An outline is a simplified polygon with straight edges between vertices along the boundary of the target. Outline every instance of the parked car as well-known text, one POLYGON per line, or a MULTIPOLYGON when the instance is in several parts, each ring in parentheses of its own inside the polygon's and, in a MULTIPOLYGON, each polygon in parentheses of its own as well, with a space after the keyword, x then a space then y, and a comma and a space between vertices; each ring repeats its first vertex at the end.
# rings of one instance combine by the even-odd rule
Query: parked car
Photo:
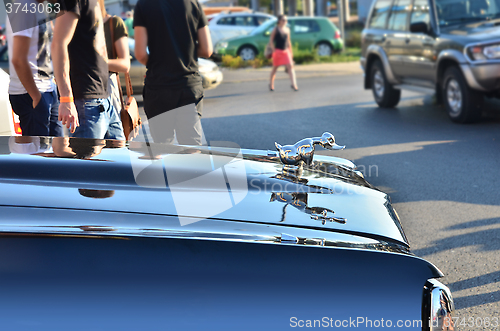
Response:
POLYGON ((0 137, 0 250, 0 279, 2 327, 7 330, 25 329, 35 325, 36 330, 235 330, 287 330, 291 327, 320 324, 324 327, 348 325, 364 330, 385 327, 404 327, 409 330, 450 330, 453 301, 449 290, 437 280, 443 274, 430 263, 413 255, 397 214, 387 195, 370 185, 353 163, 342 158, 314 155, 314 145, 340 150, 332 135, 325 133, 320 137, 301 140, 294 145, 276 145, 279 152, 240 149, 230 144, 199 147, 155 144, 147 139, 129 142, 80 138, 0 137))
MULTIPOLYGON (((339 29, 325 17, 288 17, 288 25, 291 31, 291 40, 293 45, 297 44, 300 49, 316 49, 319 56, 329 56, 333 53, 342 49, 343 40, 341 38, 339 29)), ((266 45, 268 44, 270 35, 276 24, 275 18, 263 24, 251 32, 248 36, 243 36, 229 39, 217 43, 214 48, 214 52, 219 55, 226 55, 239 56, 244 60, 252 60, 259 54, 263 54, 266 45)))
MULTIPOLYGON (((202 78, 202 82, 204 90, 212 89, 220 85, 223 79, 223 75, 217 64, 210 60, 199 58, 198 61, 199 71, 202 78)), ((142 93, 147 69, 146 66, 142 65, 135 57, 134 51, 135 47, 135 40, 129 37, 129 48, 131 59, 130 74, 133 90, 134 88, 134 93, 142 93)), ((122 73, 120 76, 120 81, 124 94, 125 92, 125 78, 122 73)))
POLYGON ((378 0, 374 3, 362 35, 362 54, 361 63, 365 71, 364 88, 372 89, 375 100, 380 107, 395 107, 399 102, 401 89, 409 89, 432 93, 436 93, 438 101, 443 103, 451 120, 460 123, 473 122, 480 117, 484 96, 498 97, 500 85, 498 78, 500 70, 500 29, 498 25, 500 16, 500 2, 495 0, 378 0))
POLYGON ((276 17, 263 13, 232 13, 228 14, 220 14, 209 20, 209 28, 213 45, 222 40, 249 34, 253 30, 265 22, 275 18, 276 17))

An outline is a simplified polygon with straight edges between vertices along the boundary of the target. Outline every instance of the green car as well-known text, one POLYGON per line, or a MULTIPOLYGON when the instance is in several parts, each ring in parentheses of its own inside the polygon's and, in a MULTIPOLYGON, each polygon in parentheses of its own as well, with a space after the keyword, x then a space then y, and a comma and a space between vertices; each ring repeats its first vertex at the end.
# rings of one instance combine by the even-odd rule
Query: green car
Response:
MULTIPOLYGON (((299 49, 316 49, 319 56, 329 56, 333 53, 342 49, 343 40, 341 38, 339 29, 326 17, 288 17, 288 26, 291 32, 291 41, 293 45, 298 45, 299 49)), ((257 54, 263 53, 265 48, 269 41, 270 35, 277 22, 276 20, 271 20, 254 29, 249 35, 237 37, 221 41, 215 45, 214 51, 218 56, 226 55, 239 56, 244 60, 251 60, 255 58, 257 54)))

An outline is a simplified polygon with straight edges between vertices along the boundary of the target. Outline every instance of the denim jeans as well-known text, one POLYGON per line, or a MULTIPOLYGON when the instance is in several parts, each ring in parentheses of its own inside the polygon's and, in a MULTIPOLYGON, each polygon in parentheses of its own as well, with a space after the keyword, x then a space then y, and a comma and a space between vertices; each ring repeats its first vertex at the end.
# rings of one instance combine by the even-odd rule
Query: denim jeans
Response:
POLYGON ((23 136, 63 136, 63 130, 61 122, 58 119, 58 111, 59 103, 56 90, 42 93, 42 97, 37 106, 33 109, 33 101, 28 93, 19 95, 9 95, 9 98, 13 111, 19 116, 20 124, 23 136))
POLYGON ((122 124, 120 117, 120 115, 110 102, 109 98, 105 99, 99 98, 101 99, 95 99, 75 100, 75 105, 78 113, 79 125, 71 136, 74 137, 102 139, 108 139, 125 140, 122 124))

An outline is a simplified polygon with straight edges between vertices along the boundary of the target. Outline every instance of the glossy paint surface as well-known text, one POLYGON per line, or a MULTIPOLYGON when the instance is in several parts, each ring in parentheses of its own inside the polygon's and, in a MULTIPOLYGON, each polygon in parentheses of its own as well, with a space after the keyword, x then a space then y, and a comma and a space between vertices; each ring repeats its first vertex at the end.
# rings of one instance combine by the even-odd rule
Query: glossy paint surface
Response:
MULTIPOLYGON (((32 155, 12 153, 0 156, 0 204, 4 206, 15 206, 104 211, 177 216, 196 220, 211 219, 228 220, 286 227, 332 231, 378 239, 408 247, 406 239, 386 194, 374 189, 361 177, 357 175, 349 161, 338 163, 328 157, 318 157, 312 168, 305 168, 301 174, 291 176, 283 172, 277 157, 265 155, 263 151, 242 150, 239 158, 238 152, 230 149, 201 149, 194 154, 192 150, 179 152, 179 147, 156 146, 155 158, 145 157, 140 142, 128 147, 108 148, 105 142, 87 141, 94 146, 83 146, 95 155, 87 159, 80 159, 55 157, 54 153, 39 153, 32 155), (221 169, 228 181, 219 186, 213 176, 221 169), (341 218, 346 222, 336 222, 333 218, 341 218), (289 197, 284 199, 275 199, 279 195, 289 197), (103 197, 92 197, 99 193, 103 197)), ((78 144, 86 144, 87 140, 79 140, 78 144)))
MULTIPOLYGON (((395 325, 398 320, 418 321, 408 330, 420 330, 422 289, 426 279, 437 276, 425 261, 404 255, 365 251, 315 248, 302 246, 261 245, 235 242, 178 239, 133 238, 127 240, 115 239, 56 237, 15 237, 5 236, 0 238, 0 251, 10 253, 0 255, 2 327, 8 330, 266 330, 292 330, 293 316, 300 320, 321 320, 325 317, 335 320, 390 320, 395 325)), ((354 329, 369 330, 375 329, 365 322, 354 329)))

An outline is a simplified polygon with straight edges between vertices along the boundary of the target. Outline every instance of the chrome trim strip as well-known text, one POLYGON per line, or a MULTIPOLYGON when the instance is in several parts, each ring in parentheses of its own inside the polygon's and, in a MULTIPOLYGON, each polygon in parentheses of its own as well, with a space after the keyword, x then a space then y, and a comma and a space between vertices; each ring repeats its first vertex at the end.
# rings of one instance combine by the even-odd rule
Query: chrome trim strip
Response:
POLYGON ((406 247, 379 239, 369 238, 358 235, 324 230, 290 227, 279 225, 252 223, 247 223, 242 227, 241 222, 213 219, 200 221, 182 227, 177 217, 170 216, 82 210, 64 210, 47 208, 0 206, 0 236, 5 235, 65 236, 86 238, 90 237, 101 238, 125 238, 130 237, 190 239, 295 245, 317 246, 390 252, 413 256, 406 247))
POLYGON ((453 315, 455 309, 453 299, 449 288, 444 285, 440 282, 434 279, 428 280, 430 297, 429 318, 429 331, 454 330, 453 315))

